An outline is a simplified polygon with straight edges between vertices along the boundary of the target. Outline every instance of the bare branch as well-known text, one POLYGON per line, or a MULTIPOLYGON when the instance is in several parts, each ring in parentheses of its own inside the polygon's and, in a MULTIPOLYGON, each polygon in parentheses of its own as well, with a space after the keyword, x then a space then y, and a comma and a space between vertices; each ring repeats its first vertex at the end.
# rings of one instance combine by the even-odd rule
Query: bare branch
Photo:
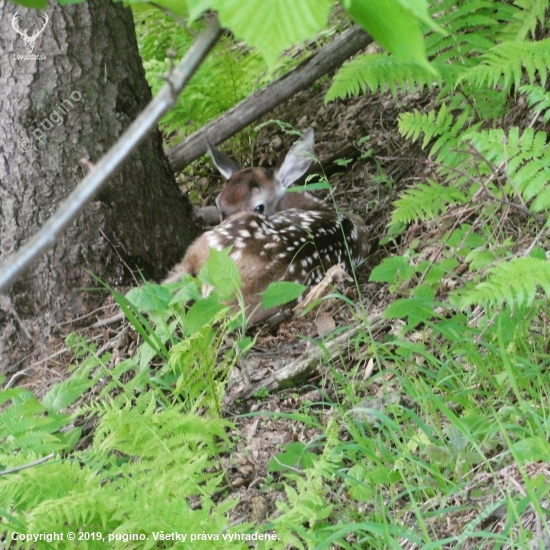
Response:
POLYGON ((226 140, 301 90, 309 86, 323 75, 335 70, 350 57, 366 47, 372 42, 372 38, 359 26, 355 26, 340 35, 330 43, 296 67, 254 94, 246 98, 214 120, 208 123, 176 145, 165 150, 173 171, 179 170, 206 153, 205 138, 209 136, 214 146, 226 140))
POLYGON ((331 339, 327 339, 324 346, 319 346, 313 347, 307 350, 297 359, 274 373, 265 379, 251 386, 245 387, 239 390, 238 394, 231 394, 229 399, 243 398, 249 398, 257 391, 263 388, 273 391, 279 388, 283 383, 298 376, 303 376, 316 370, 318 366, 327 360, 327 355, 331 361, 334 357, 338 357, 342 351, 342 347, 347 345, 354 337, 362 331, 369 330, 371 331, 390 321, 385 319, 379 314, 368 316, 367 321, 368 330, 363 324, 351 328, 347 331, 331 339))
POLYGON ((40 464, 49 460, 55 456, 55 452, 48 455, 30 463, 1 471, 0 472, 0 476, 1 476, 17 472, 40 464))
POLYGON ((70 194, 58 210, 28 242, 0 268, 0 290, 4 289, 14 282, 17 278, 36 258, 54 245, 58 236, 75 218, 83 207, 99 190, 127 157, 156 126, 158 121, 175 103, 177 96, 189 81, 209 52, 221 35, 221 29, 217 19, 213 19, 207 29, 202 33, 181 62, 169 76, 169 80, 155 97, 110 150, 100 160, 91 171, 70 194))

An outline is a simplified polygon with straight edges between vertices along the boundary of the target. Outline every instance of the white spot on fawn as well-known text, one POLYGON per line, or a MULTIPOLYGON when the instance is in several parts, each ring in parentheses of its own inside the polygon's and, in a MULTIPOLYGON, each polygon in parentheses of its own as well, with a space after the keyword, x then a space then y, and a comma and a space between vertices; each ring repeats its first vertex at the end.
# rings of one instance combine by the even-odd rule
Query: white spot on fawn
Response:
POLYGON ((211 248, 215 248, 219 247, 220 243, 219 236, 215 233, 207 233, 207 239, 208 247, 211 248))

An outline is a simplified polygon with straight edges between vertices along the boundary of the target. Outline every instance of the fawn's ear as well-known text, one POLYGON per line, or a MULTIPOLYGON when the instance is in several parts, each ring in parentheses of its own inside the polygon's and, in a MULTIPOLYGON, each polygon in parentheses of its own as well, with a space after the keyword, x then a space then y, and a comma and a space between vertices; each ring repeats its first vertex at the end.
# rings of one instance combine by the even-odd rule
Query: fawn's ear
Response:
POLYGON ((240 168, 237 163, 232 160, 223 153, 214 147, 206 137, 205 139, 207 147, 207 151, 213 162, 222 176, 227 180, 231 177, 232 174, 240 170, 240 168))
POLYGON ((280 168, 278 168, 275 174, 276 179, 285 187, 288 187, 306 173, 314 157, 314 132, 313 128, 308 128, 299 141, 294 144, 287 154, 280 168))

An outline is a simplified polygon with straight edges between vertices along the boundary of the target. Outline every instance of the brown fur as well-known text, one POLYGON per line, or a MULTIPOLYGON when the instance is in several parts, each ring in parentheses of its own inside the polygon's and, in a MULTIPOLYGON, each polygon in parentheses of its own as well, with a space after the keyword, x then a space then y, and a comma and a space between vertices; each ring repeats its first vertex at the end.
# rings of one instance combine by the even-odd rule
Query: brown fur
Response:
POLYGON ((177 281, 183 273, 197 275, 208 258, 210 248, 222 249, 232 246, 230 255, 237 265, 242 281, 242 291, 248 314, 253 313, 251 322, 257 322, 272 313, 261 308, 259 295, 274 281, 293 281, 306 284, 318 283, 325 272, 334 264, 342 262, 348 270, 365 258, 369 250, 369 236, 363 220, 357 216, 339 215, 324 202, 305 192, 286 192, 287 188, 300 178, 307 170, 311 162, 314 142, 313 129, 308 129, 287 154, 280 168, 276 170, 257 168, 242 169, 208 142, 209 154, 227 182, 216 200, 223 222, 197 239, 189 248, 183 260, 172 271, 166 281, 177 281))
POLYGON ((226 183, 216 200, 217 205, 224 220, 239 212, 253 212, 259 193, 264 195, 262 202, 266 204, 266 210, 265 215, 269 216, 277 212, 293 208, 305 210, 330 210, 329 206, 323 201, 306 192, 286 192, 280 197, 276 191, 273 179, 273 171, 261 168, 247 168, 234 173, 226 183))
POLYGON ((257 322, 273 313, 257 307, 261 300, 258 295, 266 289, 272 281, 291 281, 303 284, 318 283, 326 271, 336 263, 342 262, 348 270, 365 257, 369 249, 368 231, 359 217, 339 215, 332 211, 317 212, 292 209, 269 218, 253 213, 241 212, 204 234, 191 245, 181 263, 176 266, 168 278, 167 282, 177 281, 183 273, 198 274, 208 257, 210 247, 220 250, 232 245, 230 256, 235 262, 241 276, 243 297, 249 315, 254 311, 250 322, 257 322), (344 243, 345 234, 349 256, 344 243))

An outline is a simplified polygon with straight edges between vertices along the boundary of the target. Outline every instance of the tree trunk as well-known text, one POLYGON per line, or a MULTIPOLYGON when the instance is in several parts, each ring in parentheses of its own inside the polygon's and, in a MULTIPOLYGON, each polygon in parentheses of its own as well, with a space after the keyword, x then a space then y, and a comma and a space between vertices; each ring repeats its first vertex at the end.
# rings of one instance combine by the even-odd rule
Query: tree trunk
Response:
MULTIPOLYGON (((44 13, 0 0, 0 50, 1 54, 0 95, 2 106, 0 117, 0 264, 4 263, 55 211, 59 204, 84 176, 87 169, 80 159, 88 159, 92 164, 105 153, 152 98, 138 53, 131 10, 106 0, 93 0, 63 7, 53 2, 46 11, 49 18, 44 28, 44 13), (32 54, 28 54, 30 46, 16 30, 29 36, 43 27, 43 31, 35 41, 32 54)), ((130 271, 139 268, 146 278, 159 279, 177 262, 196 233, 188 200, 181 195, 162 149, 161 135, 157 132, 145 141, 95 199, 65 232, 53 248, 36 262, 0 300, 0 366, 24 352, 21 345, 29 336, 40 341, 48 338, 50 325, 82 313, 89 304, 92 294, 77 290, 97 285, 85 270, 89 270, 109 284, 115 284, 128 277, 130 271)))

